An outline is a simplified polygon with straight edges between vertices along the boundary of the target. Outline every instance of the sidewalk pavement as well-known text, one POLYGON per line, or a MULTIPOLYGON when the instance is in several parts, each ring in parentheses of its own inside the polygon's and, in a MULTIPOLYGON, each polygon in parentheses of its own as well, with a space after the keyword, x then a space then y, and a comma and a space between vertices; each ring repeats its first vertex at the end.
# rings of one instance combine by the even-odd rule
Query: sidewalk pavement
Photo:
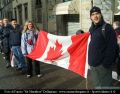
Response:
MULTIPOLYGON (((88 89, 92 89, 95 87, 93 87, 91 79, 90 74, 88 74, 88 78, 87 80, 83 78, 79 75, 75 73, 70 71, 56 66, 43 63, 42 62, 40 66, 41 68, 41 73, 44 75, 40 78, 38 78, 34 73, 33 77, 28 79, 26 76, 27 75, 23 75, 18 71, 17 71, 13 68, 8 68, 8 70, 5 66, 5 64, 1 54, 0 55, 0 89, 59 89, 63 90, 70 89, 76 90, 77 89, 79 90, 86 89, 86 86, 88 89)), ((119 82, 115 80, 113 80, 115 88, 116 87, 120 87, 120 82, 119 82)))

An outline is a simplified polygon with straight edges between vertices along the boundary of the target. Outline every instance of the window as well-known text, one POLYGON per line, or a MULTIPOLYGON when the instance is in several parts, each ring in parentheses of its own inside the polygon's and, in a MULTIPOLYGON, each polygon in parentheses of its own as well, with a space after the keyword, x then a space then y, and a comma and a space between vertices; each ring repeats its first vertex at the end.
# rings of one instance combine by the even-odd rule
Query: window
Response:
POLYGON ((17 18, 17 12, 15 7, 14 9, 14 14, 16 20, 17 18))
POLYGON ((11 0, 7 0, 7 3, 11 2, 9 1, 11 0))
POLYGON ((35 21, 38 23, 42 23, 42 4, 41 0, 36 0, 36 17, 35 21))
POLYGON ((28 3, 27 3, 25 4, 24 5, 24 11, 25 13, 24 12, 25 16, 25 20, 28 20, 28 3))
POLYGON ((42 10, 43 9, 39 8, 37 9, 36 10, 36 22, 38 23, 42 23, 42 10))
POLYGON ((18 20, 19 24, 22 24, 23 23, 22 16, 22 5, 19 5, 18 8, 18 20))
POLYGON ((42 8, 42 5, 41 0, 36 0, 36 7, 38 8, 42 8))
POLYGON ((12 11, 9 11, 8 14, 8 19, 10 19, 11 21, 12 17, 12 11))
POLYGON ((73 0, 63 0, 63 2, 71 1, 73 0))

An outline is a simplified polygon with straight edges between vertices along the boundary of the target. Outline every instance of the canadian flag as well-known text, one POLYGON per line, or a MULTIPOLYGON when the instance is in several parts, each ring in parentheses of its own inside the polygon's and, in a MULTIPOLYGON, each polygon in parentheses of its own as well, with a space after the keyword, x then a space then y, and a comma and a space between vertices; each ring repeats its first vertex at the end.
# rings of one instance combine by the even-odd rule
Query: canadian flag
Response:
POLYGON ((53 35, 43 31, 40 31, 38 35, 38 38, 35 46, 33 50, 27 57, 32 58, 30 59, 41 61, 45 63, 53 64, 58 66, 72 71, 82 76, 83 77, 87 78, 88 66, 88 46, 90 38, 88 37, 90 36, 89 32, 83 34, 70 36, 61 36, 53 35))

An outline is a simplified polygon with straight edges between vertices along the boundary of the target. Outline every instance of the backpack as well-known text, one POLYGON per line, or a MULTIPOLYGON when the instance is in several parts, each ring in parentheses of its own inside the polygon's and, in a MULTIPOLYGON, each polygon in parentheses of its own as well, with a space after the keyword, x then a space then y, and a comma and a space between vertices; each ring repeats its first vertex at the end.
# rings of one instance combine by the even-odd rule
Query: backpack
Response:
MULTIPOLYGON (((118 45, 116 43, 116 59, 115 64, 113 68, 114 68, 116 69, 115 70, 119 76, 120 74, 120 60, 119 51, 120 49, 118 45)), ((105 40, 106 35, 105 37, 105 28, 107 24, 108 23, 104 23, 102 27, 102 34, 105 40)), ((114 69, 113 69, 113 70, 114 70, 114 69)))
MULTIPOLYGON (((102 34, 105 40, 106 40, 105 29, 105 28, 107 24, 108 23, 104 23, 102 26, 102 34)), ((119 51, 120 47, 119 49, 118 44, 116 44, 116 57, 118 57, 119 51)))

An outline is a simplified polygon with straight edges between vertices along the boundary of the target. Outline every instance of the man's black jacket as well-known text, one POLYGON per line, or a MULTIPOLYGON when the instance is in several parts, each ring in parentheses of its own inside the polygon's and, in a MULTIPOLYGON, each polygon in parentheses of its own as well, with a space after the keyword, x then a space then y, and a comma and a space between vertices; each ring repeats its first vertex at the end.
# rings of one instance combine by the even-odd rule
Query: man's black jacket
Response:
POLYGON ((91 36, 91 40, 89 45, 88 56, 88 61, 89 65, 95 67, 101 65, 103 65, 105 68, 109 68, 114 62, 115 64, 115 61, 117 53, 117 41, 116 34, 111 25, 110 24, 106 24, 105 31, 104 30, 105 38, 102 32, 103 23, 104 24, 106 23, 102 20, 99 24, 96 25, 92 24, 92 26, 91 26, 89 31, 90 31, 91 36))

